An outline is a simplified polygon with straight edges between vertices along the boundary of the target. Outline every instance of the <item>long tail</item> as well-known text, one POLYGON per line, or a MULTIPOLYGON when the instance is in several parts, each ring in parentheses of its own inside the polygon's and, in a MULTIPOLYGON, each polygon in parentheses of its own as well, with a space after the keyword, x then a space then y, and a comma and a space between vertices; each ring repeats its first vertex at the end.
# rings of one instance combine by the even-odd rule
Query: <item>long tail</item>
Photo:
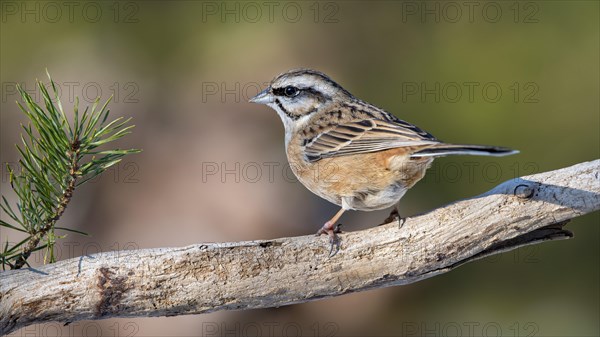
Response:
POLYGON ((442 143, 417 151, 410 156, 414 158, 419 157, 434 157, 450 155, 473 155, 496 156, 504 156, 519 153, 519 151, 508 148, 502 147, 478 145, 469 145, 447 144, 442 143))

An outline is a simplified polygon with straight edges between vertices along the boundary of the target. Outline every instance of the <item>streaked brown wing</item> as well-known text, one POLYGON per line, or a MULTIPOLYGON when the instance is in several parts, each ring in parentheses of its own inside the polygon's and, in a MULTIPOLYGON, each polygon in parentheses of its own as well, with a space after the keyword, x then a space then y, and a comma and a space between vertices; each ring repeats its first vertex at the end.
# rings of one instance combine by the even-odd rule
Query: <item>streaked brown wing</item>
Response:
POLYGON ((434 144, 440 142, 435 137, 413 125, 400 120, 390 121, 386 121, 375 119, 367 119, 365 120, 355 121, 339 125, 330 130, 320 134, 307 143, 304 147, 305 154, 308 161, 315 162, 324 158, 374 152, 395 148, 407 146, 434 144))

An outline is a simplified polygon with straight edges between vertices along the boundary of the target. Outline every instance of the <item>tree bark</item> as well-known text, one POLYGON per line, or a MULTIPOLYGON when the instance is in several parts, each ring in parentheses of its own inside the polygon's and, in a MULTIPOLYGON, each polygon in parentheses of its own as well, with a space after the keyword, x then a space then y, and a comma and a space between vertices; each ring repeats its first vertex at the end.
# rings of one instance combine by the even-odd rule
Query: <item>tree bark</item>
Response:
POLYGON ((5 334, 32 324, 51 321, 68 322, 116 317, 167 316, 205 313, 220 310, 236 310, 281 306, 370 289, 411 283, 449 271, 467 262, 522 246, 550 240, 570 238, 572 234, 562 228, 570 219, 600 209, 600 159, 558 170, 510 180, 483 194, 466 200, 459 201, 407 220, 400 229, 397 222, 361 231, 341 234, 341 250, 330 258, 328 237, 305 236, 261 241, 198 244, 180 248, 164 248, 111 252, 65 260, 38 268, 0 272, 0 333, 5 334))

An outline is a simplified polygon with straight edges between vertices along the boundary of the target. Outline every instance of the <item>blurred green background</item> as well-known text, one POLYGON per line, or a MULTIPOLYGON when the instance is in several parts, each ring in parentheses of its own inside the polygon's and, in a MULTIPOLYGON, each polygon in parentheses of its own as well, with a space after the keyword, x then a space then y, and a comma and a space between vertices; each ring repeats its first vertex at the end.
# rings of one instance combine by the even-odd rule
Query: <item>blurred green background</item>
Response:
MULTIPOLYGON (((177 246, 209 241, 236 241, 313 234, 338 208, 311 194, 286 169, 282 124, 274 111, 246 101, 276 75, 291 68, 310 67, 325 72, 355 95, 381 107, 449 142, 510 146, 521 151, 519 155, 502 158, 457 157, 438 159, 424 180, 403 198, 401 209, 405 216, 419 213, 483 192, 511 177, 557 169, 600 157, 599 59, 599 1, 396 2, 382 1, 316 2, 202 2, 198 1, 86 2, 2 1, 0 35, 2 193, 13 201, 4 164, 14 165, 18 157, 13 145, 19 140, 19 123, 25 120, 16 107, 16 82, 35 95, 34 79, 45 79, 46 67, 60 87, 64 107, 73 105, 75 95, 86 105, 98 95, 105 99, 114 94, 111 109, 115 115, 133 116, 137 128, 119 145, 144 149, 98 179, 78 189, 60 224, 91 233, 91 237, 68 236, 57 247, 60 259, 116 249, 177 246)), ((469 264, 450 273, 407 286, 381 289, 281 308, 167 318, 123 319, 34 326, 15 333, 41 335, 71 335, 134 336, 258 335, 415 336, 422 335, 463 336, 599 336, 600 277, 599 216, 597 212, 572 221, 567 228, 575 232, 575 239, 532 246, 469 264)), ((358 230, 379 223, 389 212, 348 212, 342 219, 346 230, 358 230)), ((19 241, 19 234, 1 229, 1 240, 19 241)), ((43 262, 41 253, 31 259, 35 266, 43 262)))

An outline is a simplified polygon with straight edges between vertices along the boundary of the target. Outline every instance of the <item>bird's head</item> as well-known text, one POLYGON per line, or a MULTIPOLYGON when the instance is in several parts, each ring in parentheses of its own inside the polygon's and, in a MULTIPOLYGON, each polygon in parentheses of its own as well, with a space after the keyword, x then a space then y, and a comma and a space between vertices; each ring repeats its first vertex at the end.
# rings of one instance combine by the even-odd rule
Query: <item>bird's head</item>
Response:
POLYGON ((315 113, 329 108, 333 104, 337 102, 353 98, 351 94, 323 73, 314 70, 306 69, 299 69, 286 72, 276 77, 267 88, 251 99, 250 102, 267 105, 277 111, 285 125, 286 129, 305 122, 315 113))

